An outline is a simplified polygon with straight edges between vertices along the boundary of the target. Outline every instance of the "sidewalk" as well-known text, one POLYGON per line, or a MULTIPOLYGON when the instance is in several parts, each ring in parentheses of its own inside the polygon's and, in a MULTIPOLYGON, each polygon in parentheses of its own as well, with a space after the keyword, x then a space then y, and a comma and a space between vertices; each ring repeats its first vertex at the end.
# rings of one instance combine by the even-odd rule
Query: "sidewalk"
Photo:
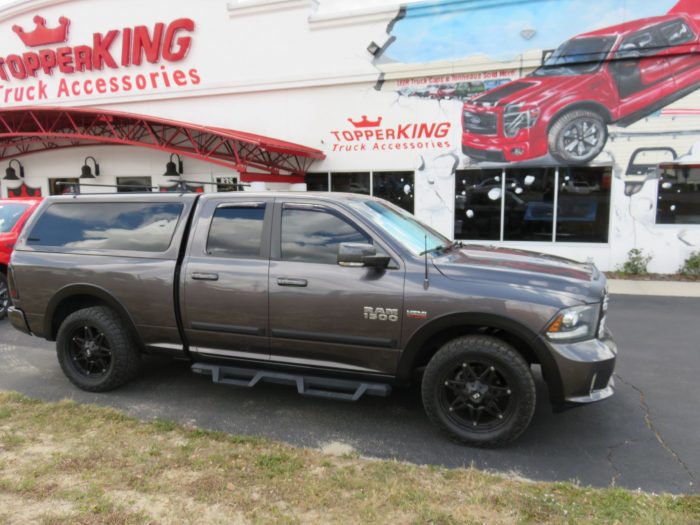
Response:
POLYGON ((610 294, 629 295, 663 296, 674 297, 695 297, 700 298, 700 282, 670 281, 654 281, 632 280, 608 279, 608 289, 610 294))

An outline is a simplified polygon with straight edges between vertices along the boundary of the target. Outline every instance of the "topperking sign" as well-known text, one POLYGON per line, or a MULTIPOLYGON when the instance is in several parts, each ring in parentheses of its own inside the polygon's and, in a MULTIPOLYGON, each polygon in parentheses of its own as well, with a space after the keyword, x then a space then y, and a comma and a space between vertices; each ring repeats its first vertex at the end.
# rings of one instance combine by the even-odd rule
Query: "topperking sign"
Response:
POLYGON ((93 33, 91 42, 80 42, 69 46, 71 19, 62 16, 49 27, 45 18, 37 15, 33 20, 37 28, 30 32, 17 24, 12 27, 16 43, 25 49, 0 57, 0 104, 30 104, 44 100, 119 94, 172 89, 200 84, 201 78, 197 69, 170 67, 185 60, 192 45, 195 22, 188 18, 180 18, 167 23, 159 22, 150 26, 142 25, 93 33), (58 83, 51 78, 59 74, 58 83), (144 68, 141 72, 133 69, 144 68))

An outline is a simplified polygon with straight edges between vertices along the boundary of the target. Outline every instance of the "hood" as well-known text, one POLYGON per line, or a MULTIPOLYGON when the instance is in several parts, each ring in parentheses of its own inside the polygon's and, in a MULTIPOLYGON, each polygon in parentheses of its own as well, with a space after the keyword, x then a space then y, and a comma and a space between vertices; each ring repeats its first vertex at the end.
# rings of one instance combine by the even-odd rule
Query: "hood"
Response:
POLYGON ((586 87, 595 83, 597 89, 597 82, 591 82, 591 75, 571 75, 569 76, 544 76, 540 77, 528 76, 521 80, 514 81, 491 90, 470 100, 466 103, 489 107, 522 103, 537 105, 544 101, 553 97, 559 98, 565 95, 567 90, 574 90, 579 91, 581 86, 586 87))
POLYGON ((599 302, 605 289, 605 276, 591 263, 580 263, 556 256, 521 250, 489 246, 469 245, 449 252, 433 260, 435 267, 447 278, 459 281, 490 281, 511 285, 533 288, 540 288, 544 291, 572 296, 584 302, 599 302))

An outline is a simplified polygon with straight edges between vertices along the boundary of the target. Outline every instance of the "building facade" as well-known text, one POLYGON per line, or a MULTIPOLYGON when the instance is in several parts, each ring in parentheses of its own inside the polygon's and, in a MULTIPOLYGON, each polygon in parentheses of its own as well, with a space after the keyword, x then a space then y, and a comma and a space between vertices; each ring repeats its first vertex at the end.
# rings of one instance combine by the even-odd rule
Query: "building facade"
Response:
POLYGON ((453 239, 521 248, 595 262, 608 271, 624 262, 630 249, 639 248, 651 256, 650 271, 675 272, 689 254, 700 249, 700 17, 700 4, 692 0, 603 0, 593 3, 580 0, 445 0, 441 1, 357 0, 150 0, 21 0, 0 9, 0 159, 7 171, 0 183, 1 196, 62 193, 80 183, 82 192, 151 188, 154 192, 176 188, 179 181, 196 191, 280 189, 367 193, 388 199, 453 239))

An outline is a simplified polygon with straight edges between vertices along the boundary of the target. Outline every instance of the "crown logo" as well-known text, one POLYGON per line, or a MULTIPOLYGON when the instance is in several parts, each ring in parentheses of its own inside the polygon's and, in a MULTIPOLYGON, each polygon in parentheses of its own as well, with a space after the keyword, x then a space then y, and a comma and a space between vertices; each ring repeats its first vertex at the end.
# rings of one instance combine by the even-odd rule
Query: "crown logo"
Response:
POLYGON ((17 34, 26 46, 31 47, 42 46, 57 43, 67 42, 68 36, 68 31, 70 20, 62 16, 59 19, 59 26, 52 28, 46 28, 46 20, 42 17, 37 15, 33 18, 36 28, 33 32, 27 33, 22 27, 15 25, 11 28, 17 34))
POLYGON ((369 121, 366 115, 362 115, 362 119, 359 121, 354 121, 350 118, 346 119, 356 128, 362 128, 379 127, 382 121, 382 117, 378 117, 376 121, 369 121))

